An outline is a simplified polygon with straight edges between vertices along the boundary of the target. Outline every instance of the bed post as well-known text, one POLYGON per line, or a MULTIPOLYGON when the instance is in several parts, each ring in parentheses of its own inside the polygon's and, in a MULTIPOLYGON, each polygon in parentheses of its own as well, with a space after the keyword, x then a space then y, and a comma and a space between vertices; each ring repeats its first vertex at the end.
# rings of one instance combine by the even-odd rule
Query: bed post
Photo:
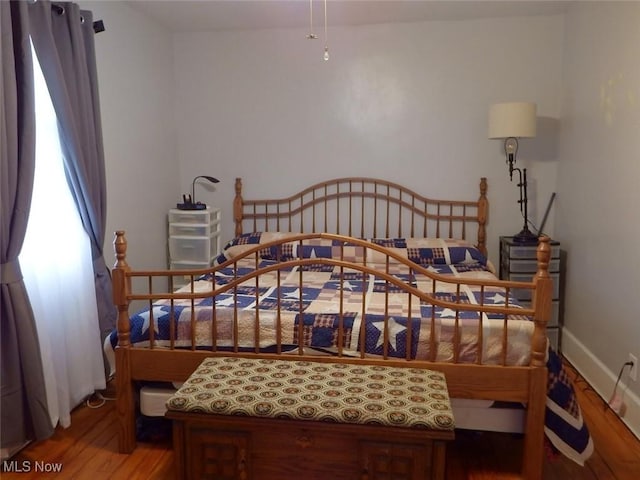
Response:
POLYGON ((535 311, 531 358, 531 373, 529 385, 529 398, 527 410, 523 465, 523 479, 542 479, 542 468, 544 456, 544 423, 547 387, 547 370, 546 365, 547 345, 546 326, 551 314, 553 283, 548 271, 551 253, 549 236, 540 236, 537 252, 538 267, 534 280, 536 287, 533 302, 533 306, 535 311))
POLYGON ((241 178, 236 178, 235 183, 235 195, 233 205, 233 210, 235 225, 235 237, 242 235, 243 206, 242 189, 242 183, 241 178))
POLYGON ((131 345, 130 341, 129 302, 127 296, 131 286, 130 279, 126 274, 130 269, 126 259, 127 242, 123 231, 117 231, 113 242, 116 258, 116 262, 112 271, 113 299, 118 311, 117 327, 118 337, 118 344, 115 349, 116 367, 116 409, 119 426, 119 434, 118 443, 120 453, 131 453, 136 447, 135 427, 135 407, 133 387, 131 376, 130 351, 131 345))
POLYGON ((477 247, 483 255, 487 256, 486 235, 486 227, 488 211, 488 200, 486 195, 487 191, 487 181, 486 177, 482 177, 480 183, 480 196, 478 202, 478 222, 477 243, 477 247))

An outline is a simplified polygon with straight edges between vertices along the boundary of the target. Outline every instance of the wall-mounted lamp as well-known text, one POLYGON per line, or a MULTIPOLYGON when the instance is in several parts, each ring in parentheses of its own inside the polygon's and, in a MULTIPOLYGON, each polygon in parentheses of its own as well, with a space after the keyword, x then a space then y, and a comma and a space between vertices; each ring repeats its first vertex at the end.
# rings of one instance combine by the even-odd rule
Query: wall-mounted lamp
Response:
POLYGON ((201 178, 205 179, 212 183, 219 183, 218 179, 211 176, 203 175, 199 175, 194 178, 192 184, 192 195, 183 195, 183 203, 177 204, 177 208, 181 210, 203 210, 207 208, 206 204, 200 202, 196 202, 195 197, 195 185, 197 180, 201 178))
POLYGON ((528 229, 527 188, 527 181, 526 170, 515 167, 518 144, 518 138, 531 138, 536 136, 536 104, 528 102, 511 102, 491 105, 489 112, 489 139, 504 139, 504 148, 509 169, 510 180, 512 180, 514 171, 518 171, 519 179, 520 200, 518 201, 524 220, 523 229, 513 237, 514 241, 522 243, 537 243, 537 236, 528 229))

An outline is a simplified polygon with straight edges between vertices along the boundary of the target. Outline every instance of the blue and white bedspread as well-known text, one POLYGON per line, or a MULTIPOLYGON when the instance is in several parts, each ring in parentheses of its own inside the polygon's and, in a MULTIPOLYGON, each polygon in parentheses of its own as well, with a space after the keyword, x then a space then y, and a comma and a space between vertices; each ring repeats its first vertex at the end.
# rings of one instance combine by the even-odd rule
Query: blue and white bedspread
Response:
POLYGON ((593 454, 593 443, 587 427, 582 417, 572 384, 563 365, 561 357, 550 347, 547 363, 548 375, 548 381, 545 420, 545 434, 554 449, 581 465, 593 454))
MULTIPOLYGON (((507 352, 503 352, 504 316, 468 311, 456 312, 447 308, 435 307, 417 300, 407 302, 408 295, 375 275, 321 263, 260 274, 258 285, 254 277, 228 293, 196 300, 162 300, 155 302, 152 308, 140 311, 131 318, 131 343, 142 348, 149 345, 152 324, 154 347, 212 349, 212 332, 217 350, 234 348, 254 350, 257 343, 262 351, 273 351, 278 342, 293 349, 301 342, 306 348, 325 352, 357 355, 363 344, 367 354, 448 362, 453 361, 488 364, 529 365, 533 323, 526 315, 511 315, 507 323, 507 352), (390 332, 386 340, 382 332, 386 320, 390 332), (215 333, 211 322, 215 311, 215 333), (343 336, 336 334, 343 324, 343 336)), ((432 293, 438 298, 467 304, 514 305, 501 288, 463 284, 458 292, 456 285, 437 281, 411 271, 401 262, 387 262, 387 257, 371 249, 334 243, 330 239, 313 238, 301 243, 293 242, 261 250, 258 257, 241 258, 238 262, 197 280, 183 291, 210 292, 213 284, 222 286, 258 268, 297 258, 335 258, 362 264, 379 271, 385 271, 422 291, 432 293)), ((545 432, 554 447, 580 464, 591 454, 592 446, 570 383, 555 352, 549 351, 549 382, 545 432)), ((462 278, 495 278, 482 254, 472 246, 456 240, 432 239, 382 239, 374 241, 438 274, 462 278)), ((276 233, 253 233, 240 236, 226 246, 216 263, 239 257, 249 249, 287 235, 276 233)), ((115 347, 118 335, 114 331, 110 337, 110 346, 115 347)))

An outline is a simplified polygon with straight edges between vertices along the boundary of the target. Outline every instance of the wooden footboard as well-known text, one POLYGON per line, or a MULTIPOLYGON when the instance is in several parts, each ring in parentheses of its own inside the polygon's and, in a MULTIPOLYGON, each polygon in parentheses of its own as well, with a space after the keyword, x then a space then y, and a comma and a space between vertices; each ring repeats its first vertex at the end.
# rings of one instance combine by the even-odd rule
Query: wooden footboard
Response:
MULTIPOLYGON (((268 358, 294 355, 303 359, 419 367, 442 371, 447 376, 451 397, 523 402, 528 406, 524 470, 528 478, 537 478, 542 452, 542 436, 546 378, 545 358, 546 344, 545 329, 551 306, 551 280, 548 273, 550 251, 547 238, 541 238, 539 250, 539 270, 533 282, 505 282, 490 278, 478 279, 440 275, 399 255, 396 251, 360 239, 330 234, 302 234, 285 237, 244 250, 242 254, 206 271, 191 272, 193 278, 206 273, 208 278, 176 292, 160 289, 159 284, 173 285, 171 278, 185 271, 132 271, 127 264, 124 232, 117 232, 115 243, 118 261, 113 272, 115 301, 118 306, 118 345, 116 349, 117 407, 121 424, 120 450, 131 451, 135 446, 133 380, 179 381, 186 379, 205 356, 218 355, 258 356, 268 358), (300 293, 307 284, 302 272, 322 270, 328 267, 334 270, 339 309, 331 320, 332 338, 328 348, 317 348, 304 321, 285 323, 286 311, 290 306, 284 286, 285 276, 300 293), (355 304, 346 299, 357 276, 367 277, 381 293, 378 327, 383 348, 373 355, 367 345, 366 298, 364 294, 355 304), (530 359, 526 364, 509 364, 509 327, 515 322, 522 322, 524 317, 532 320, 530 359), (414 312, 432 312, 415 319, 428 334, 420 355, 412 348, 406 348, 402 357, 392 345, 397 333, 398 304, 407 311, 406 342, 412 344, 414 312), (132 300, 144 300, 150 305, 147 321, 148 337, 143 346, 132 346, 128 306, 132 300), (160 301, 172 312, 179 306, 188 306, 188 318, 181 323, 178 313, 168 320, 170 332, 182 332, 185 337, 172 333, 170 339, 156 339, 157 324, 153 307, 160 301), (511 289, 532 289, 533 307, 525 308, 510 304, 496 305, 484 303, 485 293, 500 289, 508 299, 511 289), (331 258, 289 258, 282 254, 296 245, 301 252, 306 242, 330 241, 335 256, 331 258), (497 316, 503 325, 500 335, 501 352, 496 358, 486 358, 483 345, 487 342, 485 325, 497 316), (436 310, 452 311, 452 336, 448 345, 452 354, 443 360, 436 341, 444 326, 436 317, 436 310), (265 278, 283 292, 273 298, 270 313, 259 309, 265 278), (378 259, 375 268, 364 261, 349 260, 355 248, 365 260, 374 252, 378 259), (476 287, 480 293, 480 303, 470 304, 462 291, 476 287), (255 308, 239 306, 238 297, 246 294, 255 295, 255 308), (354 331, 356 323, 347 323, 348 313, 361 307, 359 331, 354 331), (262 265, 259 257, 266 252, 276 252, 279 261, 262 265), (474 319, 475 348, 464 333, 470 319, 474 319), (203 332, 198 319, 206 312, 210 321, 203 332), (254 268, 242 273, 245 259, 254 263, 254 268), (423 279, 422 290, 416 287, 417 275, 423 279), (408 280, 397 274, 400 265, 408 280), (224 299, 225 308, 216 306, 219 299, 224 299), (444 298, 438 294, 442 291, 449 292, 444 298), (466 352, 475 349, 471 359, 466 352), (201 307, 206 299, 214 300, 201 307), (294 269, 300 272, 292 277, 294 269)), ((300 319, 305 315, 301 300, 293 316, 300 319)))

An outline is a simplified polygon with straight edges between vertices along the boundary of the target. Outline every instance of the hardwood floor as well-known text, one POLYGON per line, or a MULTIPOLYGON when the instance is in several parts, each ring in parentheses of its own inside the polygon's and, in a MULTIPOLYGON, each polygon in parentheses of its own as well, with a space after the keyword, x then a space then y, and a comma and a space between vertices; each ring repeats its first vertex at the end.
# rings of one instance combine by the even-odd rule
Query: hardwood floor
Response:
MULTIPOLYGON (((174 478, 174 464, 170 441, 167 435, 158 435, 156 441, 139 442, 136 450, 131 455, 117 454, 117 427, 113 402, 108 401, 103 407, 94 409, 84 406, 79 407, 72 413, 72 425, 67 429, 58 428, 51 439, 31 445, 12 458, 14 471, 1 473, 2 479, 16 479, 25 480, 33 478, 80 479, 98 480, 107 479, 145 479, 168 480, 174 478), (62 469, 57 473, 42 473, 42 469, 62 469)), ((593 437, 595 452, 583 468, 563 457, 545 459, 544 478, 548 480, 591 480, 595 479, 636 480, 640 477, 640 442, 606 406, 604 402, 574 370, 569 367, 582 410, 593 437)), ((447 452, 447 479, 452 480, 486 480, 490 479, 507 480, 519 478, 518 474, 522 443, 520 435, 458 431, 447 452)), ((114 394, 107 390, 105 397, 114 394)))
MULTIPOLYGON (((583 416, 590 430, 594 446, 594 452, 583 468, 563 456, 545 459, 543 476, 545 480, 636 480, 640 478, 640 442, 608 407, 606 403, 570 365, 566 364, 576 392, 583 416)), ((507 434, 482 432, 473 434, 468 432, 456 432, 456 442, 447 451, 448 480, 470 479, 479 480, 498 479, 503 480, 519 478, 517 474, 522 446, 521 440, 516 436, 507 434)))

